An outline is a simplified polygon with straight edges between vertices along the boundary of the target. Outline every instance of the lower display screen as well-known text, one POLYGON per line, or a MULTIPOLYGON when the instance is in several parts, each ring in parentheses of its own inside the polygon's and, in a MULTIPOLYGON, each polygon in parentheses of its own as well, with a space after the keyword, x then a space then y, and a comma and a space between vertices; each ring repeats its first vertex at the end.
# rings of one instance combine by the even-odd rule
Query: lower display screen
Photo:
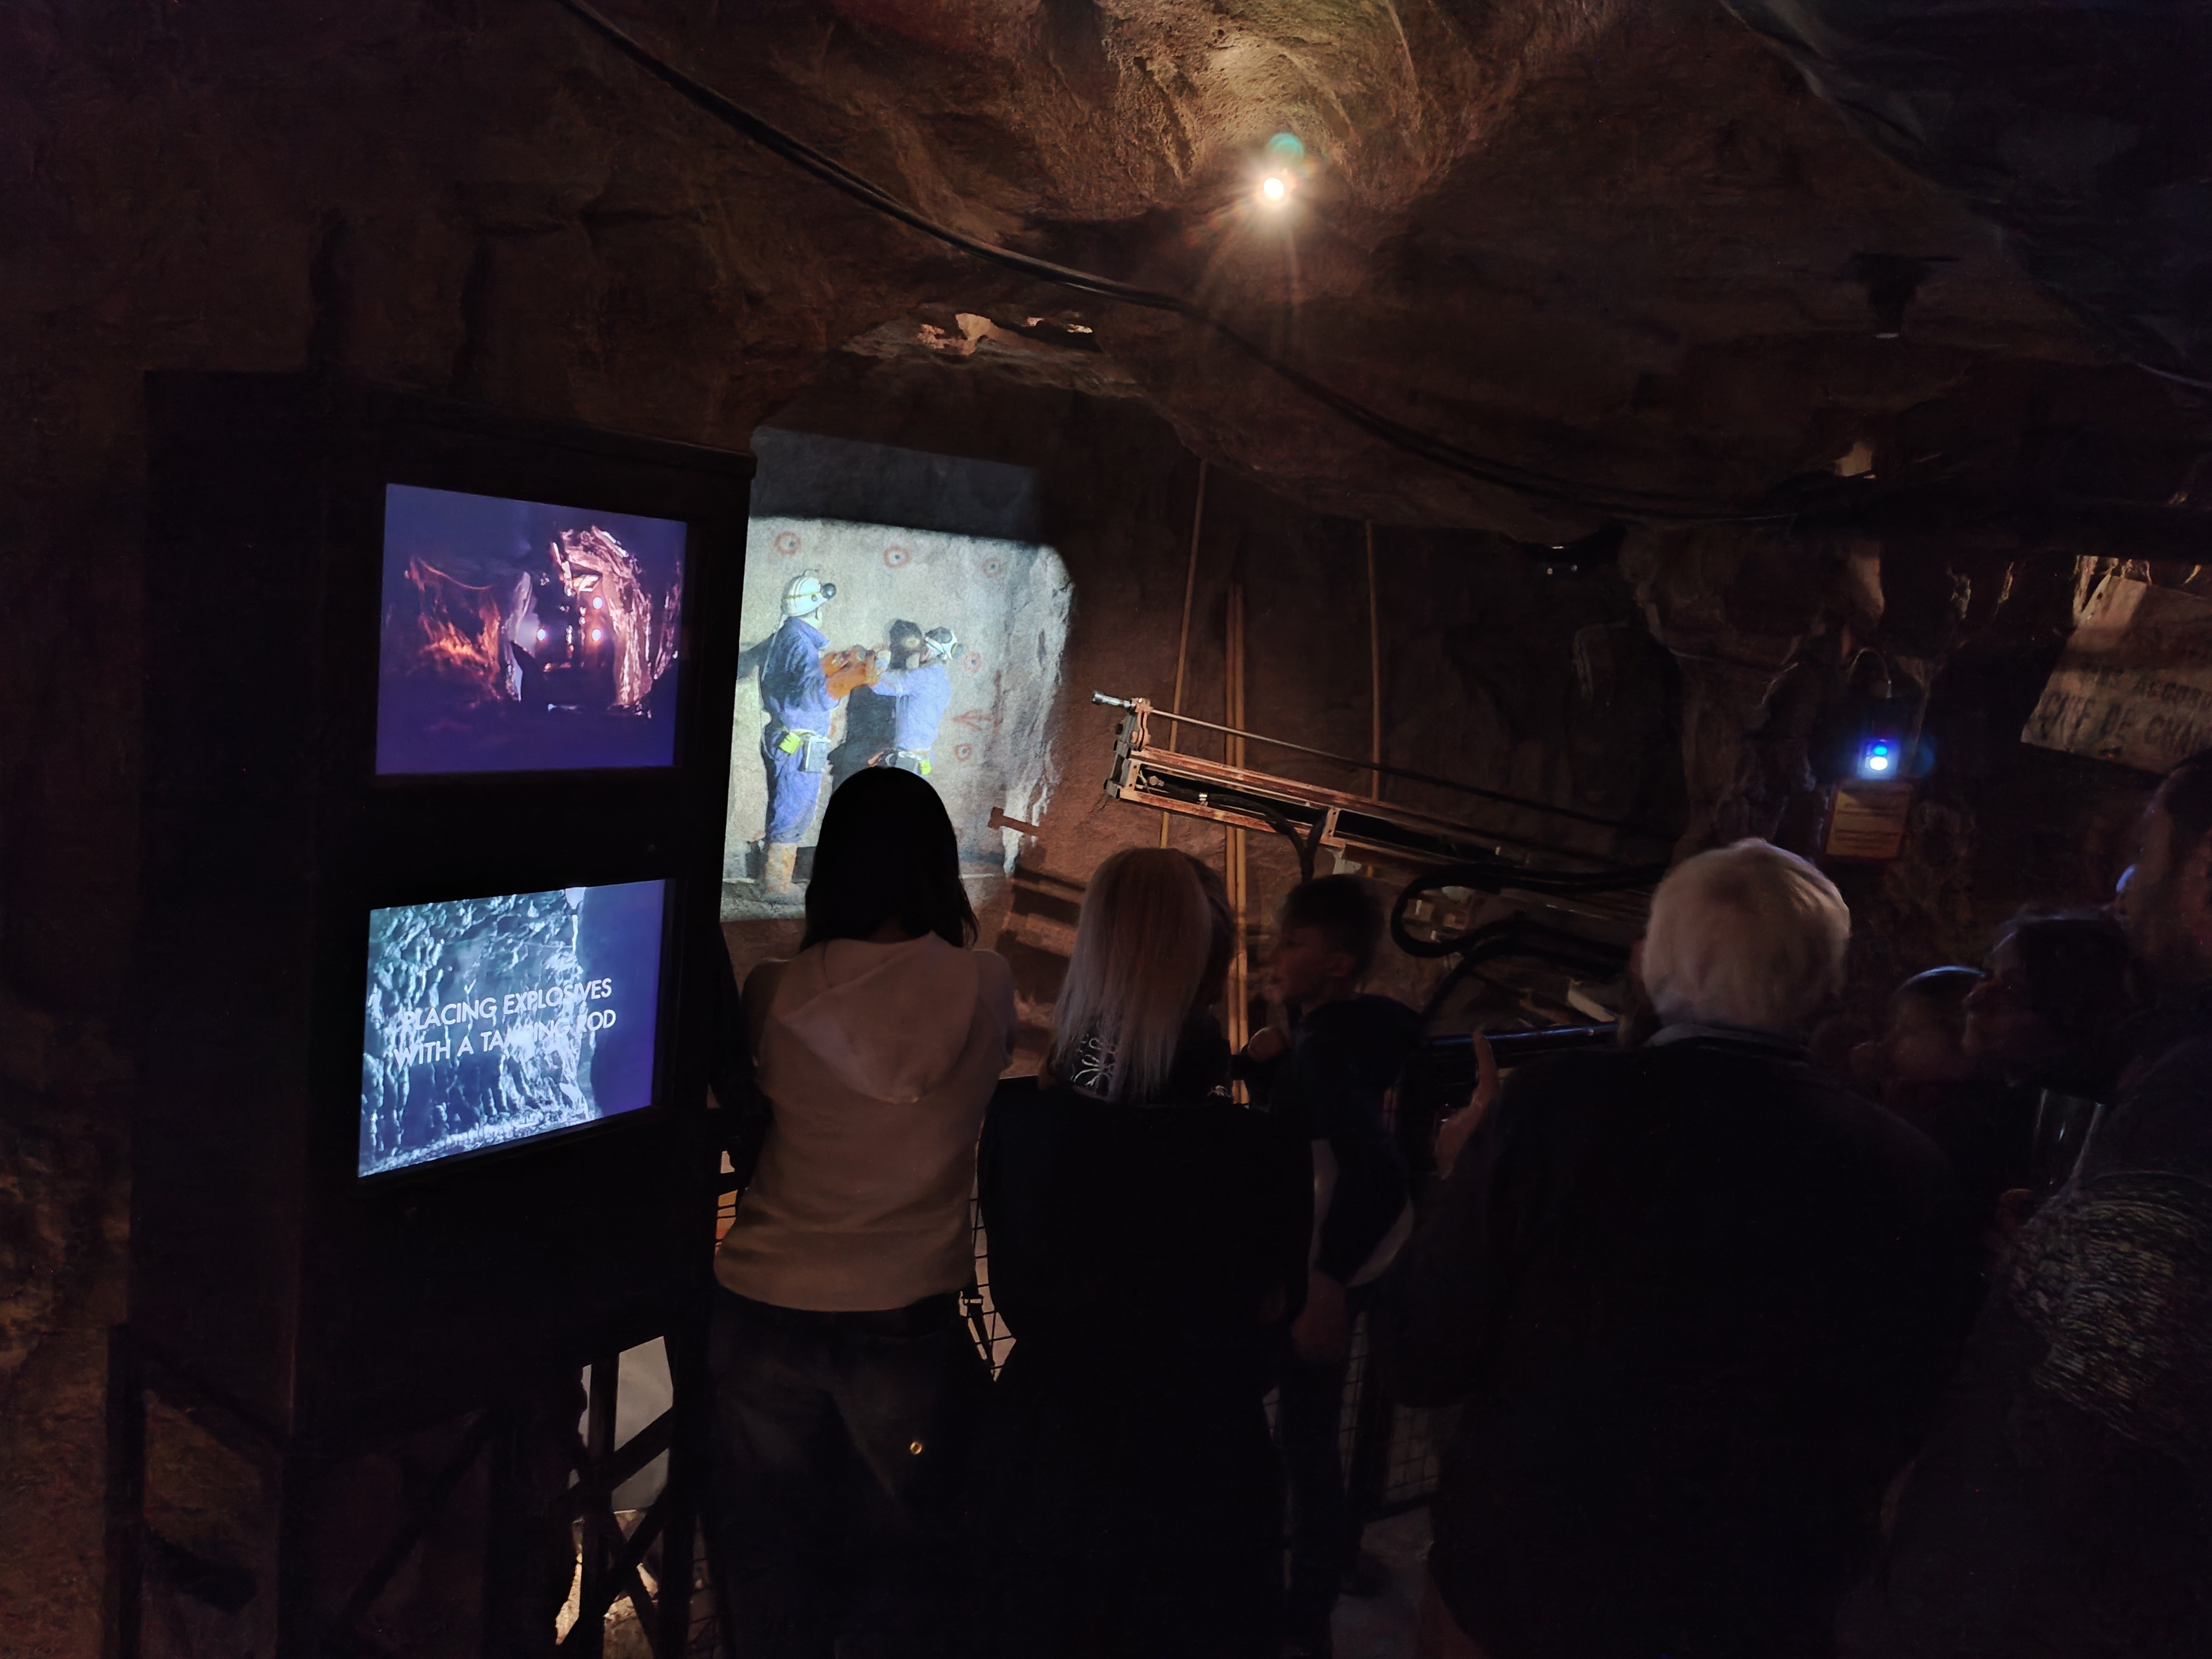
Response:
POLYGON ((370 911, 358 1172, 363 1177, 573 1130, 651 1104, 665 883, 649 881, 429 902, 370 911))

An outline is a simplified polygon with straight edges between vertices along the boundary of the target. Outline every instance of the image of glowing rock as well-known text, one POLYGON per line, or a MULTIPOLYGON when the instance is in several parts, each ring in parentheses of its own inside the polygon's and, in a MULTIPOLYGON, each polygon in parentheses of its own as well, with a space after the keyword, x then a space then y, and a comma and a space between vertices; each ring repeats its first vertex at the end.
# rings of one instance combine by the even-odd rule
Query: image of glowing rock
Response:
POLYGON ((687 527, 683 522, 393 484, 386 488, 377 758, 380 775, 661 766, 673 760, 672 710, 687 527))

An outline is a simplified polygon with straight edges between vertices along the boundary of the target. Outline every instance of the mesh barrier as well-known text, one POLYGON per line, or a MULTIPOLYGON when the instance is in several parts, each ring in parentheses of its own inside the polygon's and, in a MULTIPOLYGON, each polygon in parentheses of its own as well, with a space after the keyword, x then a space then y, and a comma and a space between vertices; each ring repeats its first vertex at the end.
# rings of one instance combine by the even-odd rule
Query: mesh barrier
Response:
POLYGON ((967 1305, 971 1332, 995 1379, 1015 1340, 1000 1318, 991 1298, 990 1271, 988 1240, 975 1198, 971 1194, 970 1209, 976 1287, 967 1305))

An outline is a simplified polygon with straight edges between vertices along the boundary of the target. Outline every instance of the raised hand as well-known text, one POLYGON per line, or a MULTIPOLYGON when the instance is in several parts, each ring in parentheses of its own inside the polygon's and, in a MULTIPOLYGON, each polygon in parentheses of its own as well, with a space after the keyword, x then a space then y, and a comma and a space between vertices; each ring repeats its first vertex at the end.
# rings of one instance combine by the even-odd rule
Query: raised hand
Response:
POLYGON ((1440 1175, 1449 1176, 1461 1152, 1496 1097, 1498 1088, 1498 1073, 1494 1052, 1481 1032, 1473 1034, 1473 1045, 1478 1069, 1478 1079, 1468 1105, 1443 1120, 1438 1127, 1436 1147, 1436 1160, 1440 1175))

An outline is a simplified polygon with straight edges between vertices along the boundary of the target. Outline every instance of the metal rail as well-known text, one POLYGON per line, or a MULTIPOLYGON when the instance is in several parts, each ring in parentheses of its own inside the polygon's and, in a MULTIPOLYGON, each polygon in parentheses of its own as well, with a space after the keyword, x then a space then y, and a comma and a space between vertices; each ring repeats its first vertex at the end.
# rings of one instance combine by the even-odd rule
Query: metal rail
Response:
POLYGON ((1615 819, 1524 798, 1455 780, 1371 760, 1364 760, 1191 716, 1161 711, 1143 698, 1121 698, 1094 690, 1091 700, 1094 704, 1142 713, 1147 721, 1154 719, 1181 726, 1191 726, 1271 747, 1310 756, 1357 769, 1446 788, 1521 809, 1672 842, 1676 833, 1625 820, 1615 819))
MULTIPOLYGON (((1229 828, 1273 831, 1293 844, 1303 874, 1310 878, 1318 851, 1324 846, 1357 861, 1429 870, 1479 866, 1490 873, 1473 884, 1495 893, 1504 872, 1511 872, 1513 885, 1565 894, 1571 889, 1619 887, 1626 878, 1655 868, 1648 858, 1662 834, 1468 786, 1457 786, 1502 803, 1508 823, 1496 829, 1155 745, 1150 735, 1151 703, 1144 698, 1118 699, 1094 693, 1094 702, 1125 709, 1104 793, 1133 805, 1204 819, 1229 828), (1625 857, 1617 848, 1624 836, 1638 842, 1642 859, 1625 857)), ((1203 721, 1211 729, 1365 767, 1324 751, 1203 721)), ((1545 900, 1553 908, 1581 908, 1566 897, 1545 900)))

